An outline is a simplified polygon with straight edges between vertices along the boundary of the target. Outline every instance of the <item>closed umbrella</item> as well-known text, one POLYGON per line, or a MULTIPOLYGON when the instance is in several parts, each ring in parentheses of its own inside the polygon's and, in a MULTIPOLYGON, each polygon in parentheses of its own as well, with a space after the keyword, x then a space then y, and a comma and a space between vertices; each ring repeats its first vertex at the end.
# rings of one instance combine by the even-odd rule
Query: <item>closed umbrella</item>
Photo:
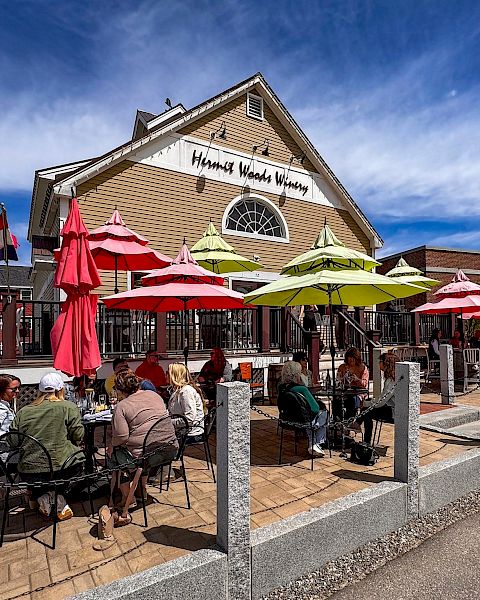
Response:
POLYGON ((118 271, 147 271, 168 265, 172 262, 170 258, 148 247, 148 240, 134 232, 126 226, 118 210, 115 210, 110 219, 102 226, 92 231, 88 237, 92 255, 98 268, 102 270, 110 270, 115 272, 115 293, 118 293, 118 271))
POLYGON ((282 268, 281 274, 295 275, 327 269, 357 269, 370 270, 374 267, 379 265, 380 263, 370 256, 356 250, 346 247, 335 235, 326 222, 323 228, 316 240, 312 245, 310 250, 293 259, 282 268))
POLYGON ((183 327, 183 335, 185 342, 184 352, 186 364, 188 357, 188 328, 186 328, 186 315, 188 310, 239 309, 245 308, 242 294, 224 287, 222 278, 216 277, 199 266, 192 257, 185 243, 179 255, 171 266, 156 271, 142 278, 142 283, 146 284, 144 287, 102 298, 106 306, 111 309, 143 310, 153 312, 184 312, 183 327), (183 269, 185 276, 180 276, 183 269), (151 285, 152 281, 159 284, 151 285))
POLYGON ((102 284, 87 241, 88 231, 83 222, 76 199, 72 199, 69 213, 62 232, 62 245, 58 254, 58 262, 54 280, 54 286, 63 289, 67 295, 67 299, 62 305, 61 313, 57 319, 51 331, 51 339, 54 358, 54 367, 71 376, 92 375, 101 364, 101 360, 95 326, 95 316, 98 297, 90 295, 90 291, 102 284))
POLYGON ((192 246, 191 253, 194 259, 202 266, 218 274, 224 273, 244 271, 253 271, 263 267, 260 263, 237 254, 232 246, 225 241, 220 235, 212 222, 208 226, 201 239, 192 246))

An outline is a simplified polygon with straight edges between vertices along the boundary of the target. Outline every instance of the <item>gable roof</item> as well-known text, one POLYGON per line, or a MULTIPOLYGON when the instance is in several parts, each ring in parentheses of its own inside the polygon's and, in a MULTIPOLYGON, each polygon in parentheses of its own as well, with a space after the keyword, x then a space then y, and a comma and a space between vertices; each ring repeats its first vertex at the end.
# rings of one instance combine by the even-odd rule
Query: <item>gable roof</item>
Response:
MULTIPOLYGON (((27 266, 15 266, 9 265, 9 270, 10 288, 33 288, 30 278, 31 267, 27 266)), ((0 267, 0 287, 7 287, 7 268, 5 264, 0 267)))
POLYGON ((268 104, 287 131, 298 144, 310 161, 320 172, 325 174, 342 199, 348 209, 355 213, 359 225, 366 234, 373 241, 373 245, 376 249, 384 244, 382 239, 329 166, 321 156, 261 74, 257 73, 253 76, 179 115, 176 119, 164 123, 137 140, 131 140, 83 166, 55 184, 54 189, 56 194, 69 196, 71 186, 77 186, 99 172, 127 159, 140 148, 169 133, 173 133, 236 98, 253 89, 259 90, 263 93, 268 104))

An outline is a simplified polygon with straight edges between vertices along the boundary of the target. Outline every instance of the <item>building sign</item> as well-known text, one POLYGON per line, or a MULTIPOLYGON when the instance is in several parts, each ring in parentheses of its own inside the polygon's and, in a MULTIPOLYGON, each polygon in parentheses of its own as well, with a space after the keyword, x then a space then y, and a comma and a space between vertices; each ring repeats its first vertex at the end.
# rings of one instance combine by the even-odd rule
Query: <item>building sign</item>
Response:
POLYGON ((248 155, 239 151, 214 145, 206 141, 191 137, 172 134, 157 141, 153 149, 150 145, 140 149, 129 160, 195 176, 237 185, 243 188, 247 185, 252 191, 265 192, 295 198, 341 209, 343 205, 321 175, 298 168, 296 164, 284 164, 275 162, 264 156, 248 155))
POLYGON ((207 158, 203 151, 193 150, 191 161, 192 166, 197 166, 198 168, 212 170, 217 172, 221 171, 226 174, 234 175, 236 171, 241 178, 246 179, 249 183, 254 182, 264 182, 267 184, 274 182, 277 187, 281 187, 285 190, 299 190, 303 197, 308 192, 309 186, 292 179, 288 176, 290 169, 285 173, 285 167, 281 171, 277 169, 268 171, 266 166, 261 170, 256 170, 254 157, 248 163, 243 160, 229 160, 222 162, 207 158))

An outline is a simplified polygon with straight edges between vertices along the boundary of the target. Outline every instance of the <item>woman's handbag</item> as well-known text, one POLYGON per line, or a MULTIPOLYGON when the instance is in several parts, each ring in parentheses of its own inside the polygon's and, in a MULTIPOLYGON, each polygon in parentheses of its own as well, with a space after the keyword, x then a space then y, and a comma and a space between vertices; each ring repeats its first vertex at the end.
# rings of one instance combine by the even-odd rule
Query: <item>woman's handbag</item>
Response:
POLYGON ((366 466, 371 466, 375 464, 379 458, 379 454, 374 448, 374 447, 364 442, 355 442, 351 448, 351 453, 350 460, 355 463, 366 466))

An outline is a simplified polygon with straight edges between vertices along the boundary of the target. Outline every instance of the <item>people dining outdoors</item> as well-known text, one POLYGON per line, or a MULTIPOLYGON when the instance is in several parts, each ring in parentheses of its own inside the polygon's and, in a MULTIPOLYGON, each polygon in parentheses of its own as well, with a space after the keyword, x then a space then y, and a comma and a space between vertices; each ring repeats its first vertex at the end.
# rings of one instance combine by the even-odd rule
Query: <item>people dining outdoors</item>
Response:
MULTIPOLYGON (((339 366, 337 373, 337 384, 343 387, 354 391, 356 388, 366 390, 369 385, 369 372, 361 357, 360 351, 355 347, 351 347, 345 352, 344 359, 344 363, 339 366)), ((344 411, 342 417, 349 418, 355 415, 357 411, 361 406, 363 401, 366 397, 366 393, 360 394, 346 394, 344 389, 343 405, 344 411)), ((334 399, 335 406, 334 413, 339 417, 339 403, 337 399, 334 399)))
POLYGON ((212 349, 210 356, 210 360, 204 364, 196 380, 201 384, 206 397, 210 401, 215 401, 216 397, 216 383, 230 382, 233 378, 232 366, 227 360, 221 348, 217 347, 212 349))
POLYGON ((106 378, 105 383, 105 388, 106 394, 110 397, 113 395, 116 375, 123 370, 127 370, 129 367, 127 360, 123 358, 119 357, 114 359, 112 364, 113 372, 110 376, 106 378))
MULTIPOLYGON (((156 392, 140 389, 140 379, 130 368, 119 372, 115 378, 115 386, 118 401, 112 419, 112 434, 111 445, 106 449, 110 459, 109 464, 116 465, 129 464, 132 455, 135 459, 142 455, 145 438, 153 425, 157 424, 154 429, 149 435, 149 449, 158 445, 159 451, 147 459, 147 467, 142 474, 140 484, 143 488, 145 499, 148 473, 150 469, 170 461, 176 456, 178 449, 178 443, 175 435, 175 431, 167 409, 156 392)), ((116 527, 126 525, 131 522, 131 517, 128 511, 129 507, 126 502, 130 491, 131 479, 136 467, 133 462, 131 469, 126 469, 119 473, 119 487, 121 494, 118 518, 115 523, 116 527)))
POLYGON ((302 373, 301 373, 303 385, 307 387, 312 387, 312 372, 308 368, 308 360, 307 353, 303 351, 299 351, 294 353, 293 352, 292 360, 300 364, 302 368, 302 373))
POLYGON ((450 340, 450 344, 453 348, 458 349, 463 349, 465 346, 465 342, 464 335, 462 331, 458 329, 455 329, 452 337, 450 340))
POLYGON ((152 349, 152 350, 147 351, 145 360, 138 366, 135 372, 137 376, 152 383, 157 390, 167 385, 165 372, 161 365, 159 365, 159 359, 157 351, 152 349))
POLYGON ((395 385, 395 369, 398 358, 395 354, 388 352, 381 355, 379 359, 379 366, 384 375, 384 379, 383 388, 381 394, 381 401, 378 402, 379 399, 374 399, 375 407, 364 414, 360 413, 356 420, 358 424, 364 423, 364 432, 363 441, 368 444, 371 443, 373 428, 373 420, 379 420, 390 423, 394 423, 395 399, 394 389, 395 385))
POLYGON ((469 343, 470 347, 480 349, 480 329, 476 329, 473 336, 470 338, 469 343))
MULTIPOLYGON (((65 462, 79 450, 84 437, 84 428, 82 424, 79 409, 75 404, 64 399, 64 383, 60 374, 53 372, 42 377, 39 383, 39 390, 36 399, 19 410, 14 419, 10 429, 31 436, 41 443, 50 455, 54 473, 56 479, 68 479, 80 474, 83 469, 83 457, 79 456, 73 459, 70 467, 62 469, 65 462)), ((38 444, 28 443, 19 439, 20 450, 18 458, 18 472, 22 480, 28 483, 50 480, 49 466, 45 455, 38 444)), ((59 520, 64 520, 71 517, 73 513, 60 493, 56 508, 59 520)), ((46 493, 47 486, 41 488, 42 495, 38 498, 41 512, 48 513, 52 503, 51 491, 46 493)), ((38 488, 34 488, 31 496, 40 494, 38 488)))
POLYGON ((190 427, 187 443, 195 443, 202 441, 202 437, 204 429, 203 418, 204 420, 204 405, 201 390, 193 379, 187 367, 181 363, 171 363, 168 368, 168 379, 172 392, 168 404, 168 410, 171 415, 177 414, 185 417, 190 427))
POLYGON ((307 427, 306 431, 308 438, 308 450, 309 454, 319 457, 324 457, 324 452, 322 446, 325 442, 326 438, 326 427, 328 419, 328 414, 325 408, 320 406, 308 389, 303 383, 302 376, 302 368, 299 362, 292 361, 287 361, 282 368, 281 381, 279 386, 278 405, 280 411, 285 410, 293 422, 304 423, 305 417, 302 407, 306 403, 308 407, 308 413, 307 422, 311 425, 311 429, 307 427), (291 402, 297 402, 297 406, 291 406, 291 402), (298 400, 302 400, 301 404, 298 400), (288 402, 289 406, 285 406, 288 402))
POLYGON ((441 330, 437 328, 434 328, 430 337, 428 345, 428 358, 431 360, 440 360, 440 351, 439 347, 440 345, 440 341, 442 334, 441 330))

